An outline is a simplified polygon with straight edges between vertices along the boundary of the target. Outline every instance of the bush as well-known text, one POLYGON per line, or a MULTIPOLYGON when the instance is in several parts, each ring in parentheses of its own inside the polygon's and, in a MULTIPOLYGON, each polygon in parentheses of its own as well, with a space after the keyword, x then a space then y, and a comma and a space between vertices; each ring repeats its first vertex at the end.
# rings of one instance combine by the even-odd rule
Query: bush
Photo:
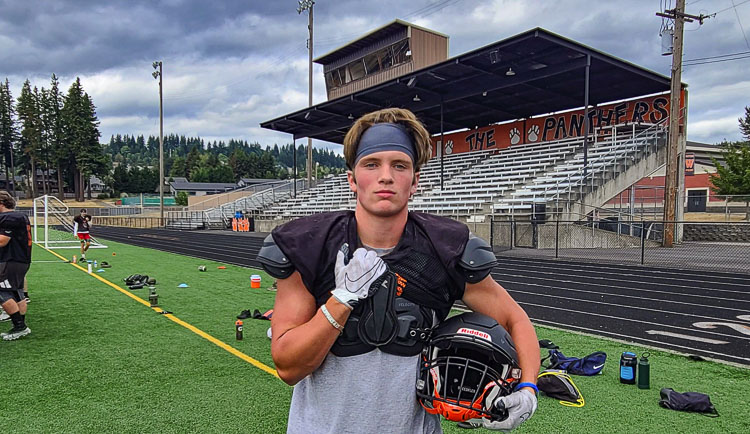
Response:
POLYGON ((101 193, 97 195, 97 199, 108 199, 109 197, 110 196, 106 193, 101 193))
POLYGON ((175 199, 176 204, 182 206, 187 206, 188 204, 188 195, 186 192, 182 191, 183 192, 178 192, 175 199))

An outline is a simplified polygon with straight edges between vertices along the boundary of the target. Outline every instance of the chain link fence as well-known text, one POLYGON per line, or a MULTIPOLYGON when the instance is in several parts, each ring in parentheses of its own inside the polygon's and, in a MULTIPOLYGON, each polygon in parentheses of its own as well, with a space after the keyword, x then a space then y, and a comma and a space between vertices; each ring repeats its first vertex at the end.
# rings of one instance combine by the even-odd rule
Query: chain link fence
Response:
POLYGON ((707 270, 750 274, 750 222, 665 222, 661 220, 621 220, 614 217, 600 220, 565 221, 503 220, 490 219, 467 223, 471 231, 489 240, 495 252, 500 256, 519 256, 581 261, 644 265, 658 267, 707 270), (665 224, 675 226, 676 233, 682 235, 682 241, 672 248, 662 247, 665 224))

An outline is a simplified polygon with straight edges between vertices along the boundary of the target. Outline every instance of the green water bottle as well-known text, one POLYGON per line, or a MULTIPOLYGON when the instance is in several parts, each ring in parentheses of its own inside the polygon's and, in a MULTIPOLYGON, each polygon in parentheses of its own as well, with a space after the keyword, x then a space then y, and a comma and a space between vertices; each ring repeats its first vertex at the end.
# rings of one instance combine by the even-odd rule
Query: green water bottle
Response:
POLYGON ((644 352, 638 362, 638 368, 637 381, 639 389, 650 389, 650 367, 649 363, 648 358, 650 354, 648 352, 644 352))

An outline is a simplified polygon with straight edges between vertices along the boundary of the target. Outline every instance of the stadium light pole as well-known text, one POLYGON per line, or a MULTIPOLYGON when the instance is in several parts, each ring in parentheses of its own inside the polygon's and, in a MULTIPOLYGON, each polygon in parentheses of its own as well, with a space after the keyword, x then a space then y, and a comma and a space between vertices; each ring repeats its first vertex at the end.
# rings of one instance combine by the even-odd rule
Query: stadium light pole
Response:
POLYGON ((162 80, 163 76, 162 61, 154 61, 152 64, 154 70, 152 74, 154 78, 159 80, 159 114, 160 122, 159 145, 159 186, 160 208, 160 226, 164 226, 164 164, 163 141, 163 91, 162 80))
MULTIPOLYGON (((309 32, 308 47, 309 62, 308 87, 309 94, 308 101, 308 106, 312 107, 313 89, 312 67, 313 49, 313 7, 315 3, 314 0, 298 0, 297 12, 300 14, 307 9, 308 13, 308 28, 309 32)), ((308 186, 309 189, 312 183, 312 173, 313 169, 312 154, 312 139, 308 136, 307 155, 307 162, 306 166, 308 186)))

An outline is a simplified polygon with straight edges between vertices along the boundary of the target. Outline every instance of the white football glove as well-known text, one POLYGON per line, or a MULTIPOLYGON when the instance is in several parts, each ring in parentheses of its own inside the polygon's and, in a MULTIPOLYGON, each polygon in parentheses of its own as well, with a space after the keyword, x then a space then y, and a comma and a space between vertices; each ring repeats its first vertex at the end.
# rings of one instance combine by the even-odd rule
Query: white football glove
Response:
POLYGON ((336 289, 332 290, 332 295, 339 301, 352 309, 362 300, 371 295, 378 287, 371 288, 372 283, 386 271, 387 267, 385 263, 375 252, 360 248, 355 251, 352 258, 346 263, 346 257, 348 253, 348 244, 344 243, 338 253, 335 266, 336 289))
POLYGON ((496 396, 500 391, 500 387, 494 387, 489 390, 485 402, 489 404, 491 407, 485 405, 485 410, 489 411, 492 406, 492 410, 504 407, 508 412, 508 417, 502 421, 493 421, 486 418, 482 418, 482 424, 486 429, 508 432, 518 427, 533 415, 537 407, 537 399, 536 395, 525 390, 519 390, 506 396, 496 396))

